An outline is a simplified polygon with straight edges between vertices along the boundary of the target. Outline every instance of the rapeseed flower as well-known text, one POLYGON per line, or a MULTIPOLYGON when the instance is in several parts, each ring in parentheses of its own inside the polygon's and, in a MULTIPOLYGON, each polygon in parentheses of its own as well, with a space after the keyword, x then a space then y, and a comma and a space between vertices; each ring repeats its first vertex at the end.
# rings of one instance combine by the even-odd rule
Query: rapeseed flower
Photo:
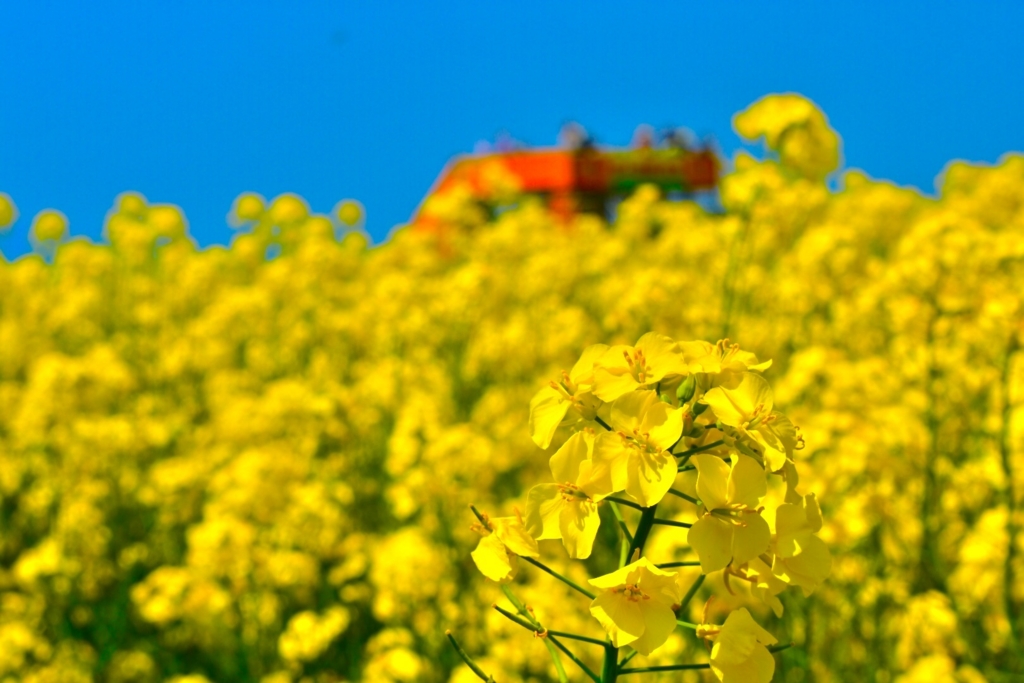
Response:
POLYGON ((603 462, 609 462, 613 484, 616 490, 622 488, 644 507, 655 505, 664 497, 676 478, 677 462, 669 450, 682 437, 684 409, 676 408, 660 400, 655 391, 641 390, 628 393, 615 400, 605 411, 612 431, 599 434, 594 446, 595 457, 603 462))
POLYGON ((672 607, 680 600, 673 572, 669 572, 659 569, 644 557, 612 573, 592 579, 588 582, 602 592, 591 602, 590 612, 601 624, 616 647, 630 646, 642 654, 648 655, 666 642, 669 636, 676 628, 676 618, 672 607))
POLYGON ((722 569, 732 563, 739 566, 757 557, 768 549, 771 539, 769 524, 761 517, 758 505, 767 492, 767 484, 764 471, 756 461, 744 455, 733 455, 733 465, 715 456, 697 455, 691 458, 698 471, 696 490, 701 503, 698 512, 699 517, 688 532, 687 539, 698 555, 702 570, 706 574, 722 569))

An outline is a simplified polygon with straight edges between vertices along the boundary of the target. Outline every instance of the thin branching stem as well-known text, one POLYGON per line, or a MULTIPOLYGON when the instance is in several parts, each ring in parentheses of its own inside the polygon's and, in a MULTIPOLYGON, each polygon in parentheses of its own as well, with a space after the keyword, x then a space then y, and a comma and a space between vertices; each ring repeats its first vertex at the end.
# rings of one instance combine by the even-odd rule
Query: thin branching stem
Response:
POLYGON ((605 641, 581 635, 558 631, 551 630, 547 631, 549 636, 554 636, 571 639, 598 645, 603 647, 605 645, 605 641))
POLYGON ((497 605, 491 606, 498 612, 514 623, 528 630, 538 633, 543 632, 543 628, 538 624, 534 624, 508 611, 497 605))
MULTIPOLYGON (((538 629, 544 629, 539 622, 525 604, 516 597, 507 584, 502 584, 501 588, 503 592, 519 613, 527 621, 538 629)), ((548 639, 543 642, 552 659, 558 677, 559 683, 568 683, 568 678, 566 674, 558 652, 554 645, 548 639)))
POLYGON ((710 664, 679 664, 677 665, 670 665, 621 669, 618 671, 619 675, 639 673, 664 672, 674 671, 706 669, 710 668, 710 664))
POLYGON ((652 522, 652 524, 658 525, 678 527, 685 528, 691 528, 693 524, 672 520, 655 518, 652 522))
POLYGON ((577 634, 546 629, 538 623, 532 623, 517 616, 497 605, 493 605, 493 608, 508 619, 528 630, 530 630, 542 637, 550 635, 577 640, 594 644, 604 647, 605 641, 577 634))
POLYGON ((696 594, 699 589, 706 578, 706 574, 701 574, 696 579, 681 601, 679 611, 681 612, 686 608, 688 604, 696 594))
POLYGON ((522 555, 521 559, 533 565, 555 577, 577 591, 591 599, 595 599, 596 595, 568 578, 562 575, 538 561, 522 555))
POLYGON ((623 658, 619 663, 620 670, 629 662, 639 653, 637 650, 633 650, 630 654, 623 658))
POLYGON ((610 506, 617 520, 619 527, 627 541, 631 544, 633 540, 633 537, 628 528, 620 509, 615 501, 610 501, 610 506))
POLYGON ((724 444, 724 439, 720 439, 705 445, 689 449, 688 450, 672 454, 678 457, 689 457, 718 447, 724 444))
POLYGON ((701 501, 693 497, 674 488, 670 488, 669 493, 678 497, 686 500, 696 505, 700 505, 701 501))
POLYGON ((637 526, 628 554, 629 559, 632 560, 637 550, 642 556, 644 547, 653 525, 657 505, 656 504, 648 508, 643 509, 640 520, 637 526))
POLYGON ((586 675, 596 683, 602 683, 600 678, 581 660, 573 653, 559 640, 555 637, 549 636, 548 639, 551 642, 583 670, 586 675))
POLYGON ((446 633, 447 637, 459 656, 473 672, 476 675, 482 680, 488 683, 495 683, 494 678, 484 672, 465 651, 449 629, 446 633))

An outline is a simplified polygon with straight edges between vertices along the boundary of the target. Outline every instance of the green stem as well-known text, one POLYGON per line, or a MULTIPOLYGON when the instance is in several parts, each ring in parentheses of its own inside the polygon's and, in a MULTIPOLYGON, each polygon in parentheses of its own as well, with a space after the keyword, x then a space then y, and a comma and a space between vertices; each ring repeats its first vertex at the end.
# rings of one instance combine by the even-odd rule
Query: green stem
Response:
POLYGON ((497 605, 493 605, 493 608, 508 619, 524 628, 542 636, 545 634, 587 642, 601 646, 605 646, 605 641, 581 635, 565 632, 543 629, 545 628, 534 620, 532 623, 513 614, 497 605))
POLYGON ((628 542, 632 544, 633 537, 629 530, 620 510, 615 502, 611 500, 610 506, 616 518, 620 528, 628 542))
POLYGON ((470 505, 470 509, 477 518, 481 524, 488 525, 483 515, 477 509, 474 505, 470 505))
POLYGON ((691 465, 687 466, 682 466, 682 465, 677 468, 677 472, 683 472, 692 471, 696 469, 696 467, 691 465))
POLYGON ((595 599, 596 595, 577 584, 571 580, 555 571, 543 564, 529 557, 523 556, 520 558, 546 572, 565 583, 572 588, 591 599, 595 599))
POLYGON ((718 440, 708 444, 690 449, 685 451, 672 454, 678 457, 689 457, 718 447, 724 444, 723 438, 718 440))
MULTIPOLYGON (((534 616, 518 598, 511 591, 507 584, 502 584, 501 588, 506 597, 515 607, 518 612, 533 626, 540 630, 544 629, 534 616)), ((545 639, 544 643, 551 657, 558 676, 559 683, 568 683, 568 679, 563 666, 561 660, 555 647, 549 640, 545 639)))
POLYGON ((669 493, 686 500, 696 505, 700 505, 701 501, 673 488, 669 488, 669 493))
POLYGON ((601 418, 599 416, 595 416, 595 421, 604 428, 609 431, 616 431, 612 427, 601 418))
POLYGON ((700 588, 706 577, 706 574, 700 574, 685 595, 680 603, 679 613, 684 610, 700 588))
POLYGON ((630 654, 623 658, 619 663, 619 668, 620 670, 639 653, 637 650, 633 650, 630 654))
POLYGON ((638 549, 642 556, 643 549, 654 523, 657 504, 647 508, 643 509, 642 514, 629 549, 628 555, 630 562, 638 549))
POLYGON ((550 630, 547 632, 549 636, 555 636, 577 640, 602 646, 606 645, 605 641, 581 635, 558 631, 550 630))
POLYGON ((615 683, 619 671, 617 662, 618 658, 618 650, 612 643, 606 643, 601 679, 601 683, 615 683))
POLYGON ((472 659, 464 650, 458 642, 450 630, 447 630, 446 635, 452 645, 458 654, 472 671, 482 680, 488 683, 495 683, 493 677, 485 673, 472 659))
POLYGON ((663 569, 674 568, 681 567, 685 567, 700 566, 700 561, 678 561, 676 562, 661 563, 654 566, 663 569))
POLYGON ((544 639, 545 646, 548 650, 556 669, 556 673, 558 677, 559 683, 568 683, 568 677, 562 664, 561 660, 555 647, 548 639, 544 639))
POLYGON ((539 624, 523 603, 514 595, 507 584, 501 584, 501 589, 505 595, 521 615, 527 618, 532 623, 539 626, 539 624))
POLYGON ((793 647, 794 643, 786 643, 784 644, 778 644, 767 647, 769 653, 774 653, 782 651, 793 647))
POLYGON ((528 630, 538 633, 544 630, 538 625, 533 624, 518 616, 514 615, 506 610, 497 605, 493 605, 494 609, 511 621, 528 630))
POLYGON ((698 629, 698 625, 688 622, 681 620, 676 620, 676 624, 685 628, 696 631, 698 629))
POLYGON ((595 683, 602 683, 601 679, 584 663, 563 644, 556 638, 549 635, 546 640, 549 640, 565 654, 587 674, 595 683))
POLYGON ((604 500, 622 505, 633 508, 639 510, 643 510, 642 506, 636 503, 617 497, 610 496, 603 499, 604 500))
POLYGON ((693 524, 688 523, 665 519, 654 519, 652 523, 656 525, 670 526, 684 528, 691 528, 693 524))
POLYGON ((710 664, 680 664, 678 665, 672 665, 645 667, 641 667, 625 669, 620 670, 618 674, 622 675, 636 673, 661 672, 706 669, 710 668, 710 664))

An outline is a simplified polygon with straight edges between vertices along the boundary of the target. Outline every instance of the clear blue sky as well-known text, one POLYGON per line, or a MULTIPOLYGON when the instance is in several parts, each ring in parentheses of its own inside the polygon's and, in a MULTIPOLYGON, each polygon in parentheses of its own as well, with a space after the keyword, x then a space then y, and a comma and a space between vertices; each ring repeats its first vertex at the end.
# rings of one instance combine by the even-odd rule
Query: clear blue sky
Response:
POLYGON ((24 253, 30 217, 45 207, 60 208, 70 217, 72 233, 99 237, 105 214, 117 193, 130 189, 183 207, 201 244, 224 243, 231 237, 224 218, 236 194, 249 189, 269 197, 288 190, 304 195, 316 211, 329 211, 340 198, 354 197, 366 204, 369 230, 377 241, 409 216, 448 158, 503 130, 530 144, 550 145, 566 119, 580 120, 602 143, 626 144, 637 124, 680 125, 714 136, 727 153, 740 144, 730 129, 730 116, 767 92, 798 91, 818 101, 842 135, 847 166, 929 191, 947 161, 959 158, 993 163, 1004 151, 1024 150, 1024 3, 805 2, 651 3, 547 2, 192 2, 62 2, 0 0, 0 190, 13 195, 22 217, 0 245, 8 256, 24 253))

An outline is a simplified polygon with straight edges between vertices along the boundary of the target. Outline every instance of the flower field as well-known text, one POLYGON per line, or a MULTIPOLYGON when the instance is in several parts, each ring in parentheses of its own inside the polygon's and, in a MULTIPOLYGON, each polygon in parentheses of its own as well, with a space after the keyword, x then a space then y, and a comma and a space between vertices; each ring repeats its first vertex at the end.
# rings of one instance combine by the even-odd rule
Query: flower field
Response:
MULTIPOLYGON (((1024 159, 1010 154, 995 166, 948 165, 935 198, 840 168, 839 139, 815 105, 794 95, 762 99, 733 120, 741 136, 766 143, 763 155, 738 154, 722 182, 719 212, 664 198, 645 185, 620 204, 613 222, 582 215, 566 225, 498 179, 489 206, 456 191, 426 205, 443 230, 398 229, 386 244, 368 247, 356 205, 344 202, 333 216, 312 214, 300 197, 242 195, 231 212, 239 231, 230 247, 196 248, 181 210, 128 193, 116 199, 100 245, 70 236, 62 214, 47 211, 33 219, 34 255, 0 263, 0 681, 47 683, 392 682, 469 683, 478 679, 445 637, 447 630, 497 683, 559 680, 549 645, 490 607, 513 610, 498 578, 550 629, 639 646, 632 667, 710 661, 703 630, 675 629, 660 642, 630 641, 590 609, 590 599, 524 561, 531 553, 576 584, 612 590, 666 579, 642 558, 626 580, 616 513, 635 529, 642 514, 601 499, 622 489, 645 506, 659 502, 669 486, 704 505, 698 535, 668 525, 651 528, 645 555, 680 564, 676 581, 698 588, 677 618, 704 626, 738 614, 788 648, 772 654, 778 682, 976 683, 1024 680, 1024 159), (653 489, 638 482, 598 486, 573 460, 572 487, 589 492, 587 535, 571 538, 538 499, 561 500, 553 487, 549 459, 568 441, 597 459, 599 437, 559 418, 544 428, 530 402, 595 344, 635 346, 650 331, 682 342, 732 340, 754 356, 742 370, 769 385, 774 407, 798 428, 803 447, 785 449, 798 471, 802 506, 789 495, 790 475, 716 497, 709 487, 768 454, 735 455, 735 472, 711 455, 694 455, 694 469, 664 470, 653 489), (767 509, 764 533, 782 542, 784 504, 801 511, 830 557, 827 580, 811 580, 791 567, 786 591, 745 580, 712 556, 708 538, 733 538, 724 511, 767 509), (481 560, 473 550, 521 514, 529 535, 481 560)), ((659 456, 693 428, 693 420, 666 438, 653 380, 618 386, 591 359, 598 395, 608 404, 636 395, 645 407, 619 411, 659 456)), ((764 424, 721 384, 685 388, 678 369, 668 407, 710 406, 723 433, 764 424)), ((623 681, 717 681, 718 668, 620 676, 623 681)), ((669 494, 657 511, 666 519, 695 523, 693 504, 669 494)), ((602 646, 571 644, 585 666, 600 672, 602 646)), ((0 228, 16 219, 15 201, 0 193, 0 228)), ((569 658, 560 657, 569 681, 590 680, 569 658)))

